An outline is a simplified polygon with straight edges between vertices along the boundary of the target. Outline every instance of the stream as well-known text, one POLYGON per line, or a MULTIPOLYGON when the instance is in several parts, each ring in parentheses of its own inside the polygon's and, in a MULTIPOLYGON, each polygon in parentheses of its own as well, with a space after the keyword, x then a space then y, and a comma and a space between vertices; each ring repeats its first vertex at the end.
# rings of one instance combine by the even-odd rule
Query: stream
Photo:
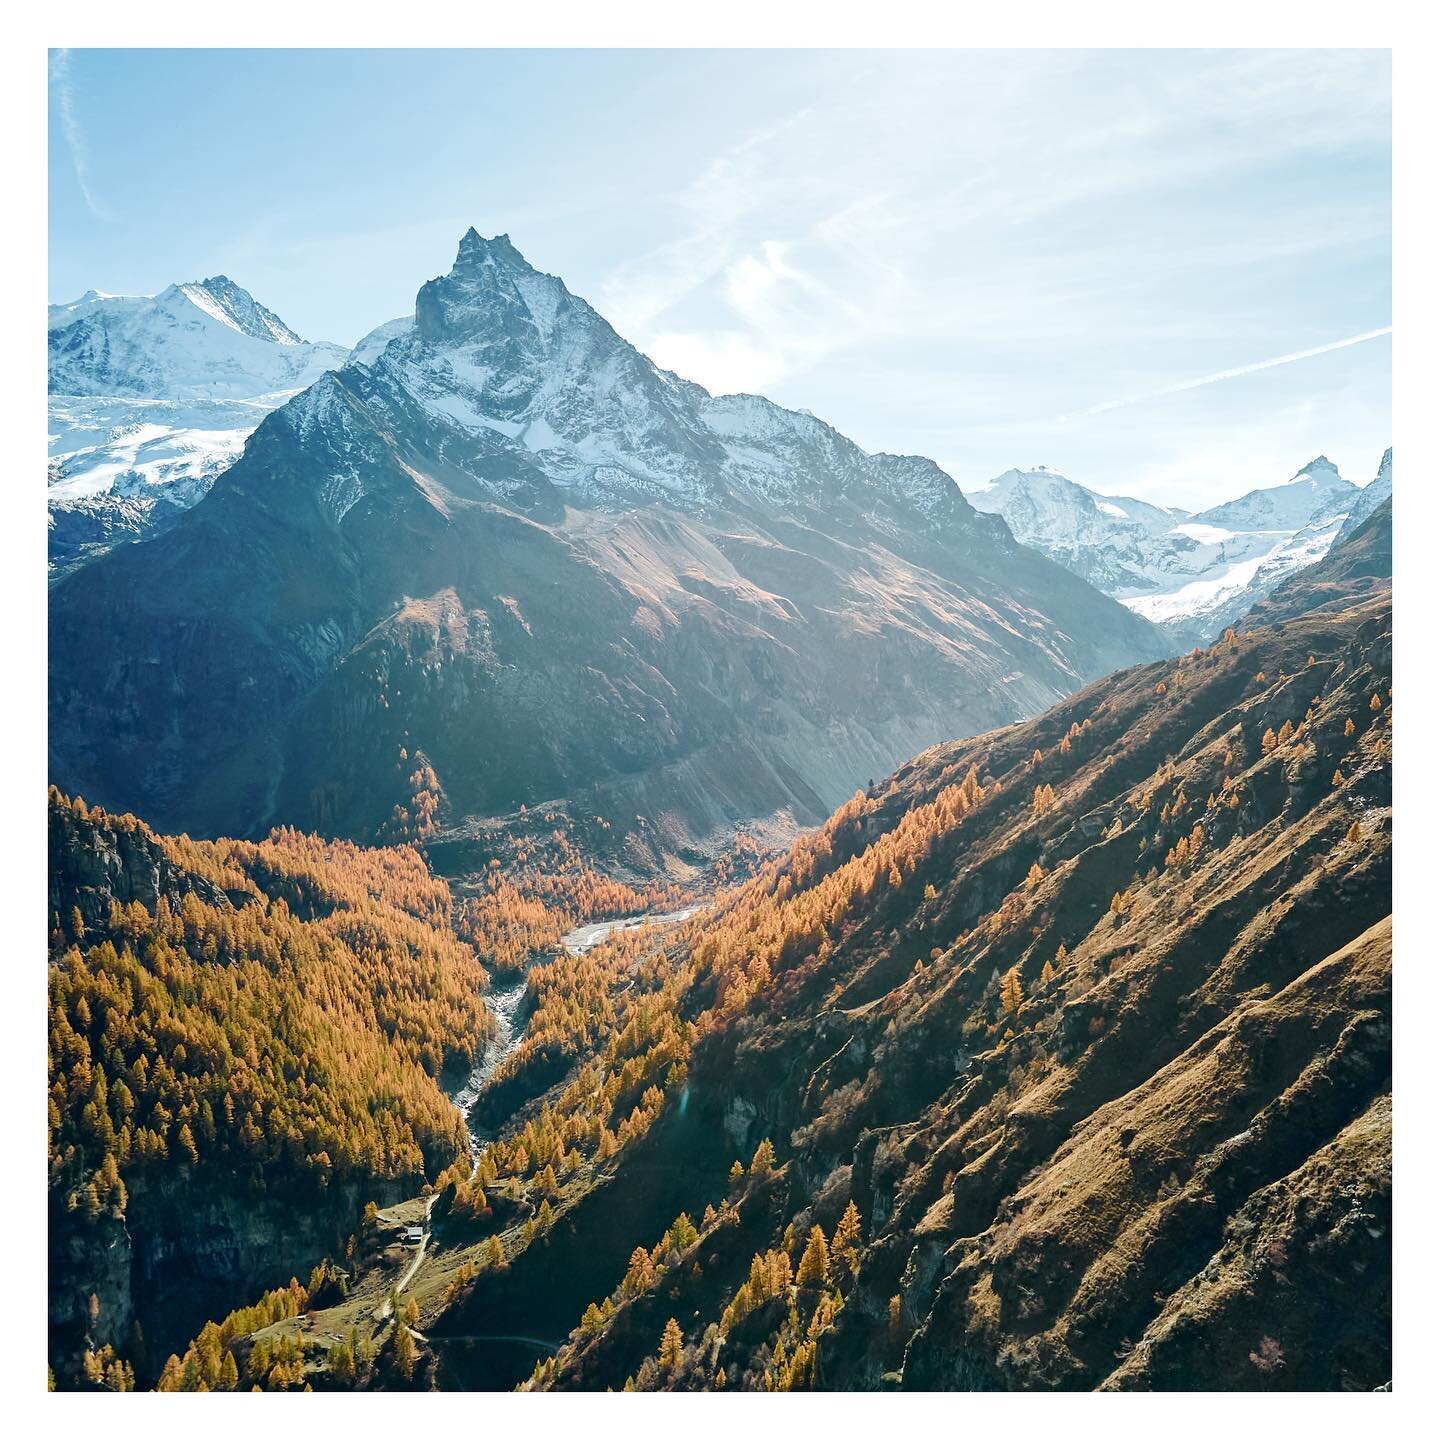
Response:
MULTIPOLYGON (((501 1063, 515 1048, 522 1036, 524 1027, 517 1017, 527 989, 529 966, 519 976, 492 986, 487 995, 487 1002, 496 1023, 496 1031, 460 1088, 450 1093, 449 1097, 464 1119, 469 1137, 473 1175, 490 1134, 472 1121, 471 1114, 476 1101, 501 1063)), ((584 954, 616 932, 633 929, 646 924, 665 926, 682 923, 705 907, 699 904, 670 912, 645 914, 585 924, 561 937, 560 945, 572 955, 584 954)), ((537 959, 532 964, 544 965, 545 959, 537 959)))
POLYGON ((681 923, 695 915, 704 907, 698 904, 679 910, 662 913, 650 913, 618 919, 590 923, 579 927, 562 937, 561 943, 571 954, 580 955, 606 939, 613 933, 637 928, 647 924, 663 926, 681 923))

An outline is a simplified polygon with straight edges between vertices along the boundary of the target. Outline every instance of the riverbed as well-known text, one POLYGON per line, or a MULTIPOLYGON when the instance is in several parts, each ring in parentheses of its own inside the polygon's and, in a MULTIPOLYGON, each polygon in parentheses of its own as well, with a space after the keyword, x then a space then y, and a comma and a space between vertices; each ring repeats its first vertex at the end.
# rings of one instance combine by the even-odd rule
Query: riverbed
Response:
MULTIPOLYGON (((496 1029, 462 1086, 451 1093, 449 1097, 464 1118, 469 1136, 473 1174, 484 1146, 492 1136, 472 1122, 471 1115, 475 1103, 501 1063, 516 1047, 523 1035, 524 1025, 518 1015, 527 989, 529 967, 517 977, 492 986, 487 995, 487 1004, 496 1023, 496 1029)), ((705 907, 697 904, 674 911, 647 914, 584 924, 561 937, 560 944, 571 955, 583 955, 615 933, 648 925, 664 927, 683 923, 705 907)), ((547 963, 542 959, 537 959, 534 964, 547 963)))
POLYGON ((704 906, 698 904, 685 908, 665 913, 651 913, 611 920, 590 923, 579 927, 562 937, 561 944, 572 954, 579 956, 617 932, 639 928, 643 925, 667 926, 681 923, 697 914, 704 906))

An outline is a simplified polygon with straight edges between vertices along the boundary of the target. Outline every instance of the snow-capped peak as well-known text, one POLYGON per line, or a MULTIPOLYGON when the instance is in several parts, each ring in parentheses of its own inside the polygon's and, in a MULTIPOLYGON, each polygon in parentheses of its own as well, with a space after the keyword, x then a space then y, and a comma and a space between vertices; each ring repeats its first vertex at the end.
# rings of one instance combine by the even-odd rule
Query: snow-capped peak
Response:
POLYGON ((416 452, 431 448, 452 476, 466 471, 483 490, 505 501, 561 491, 570 505, 622 509, 659 498, 691 511, 741 502, 801 509, 844 505, 880 522, 934 529, 974 519, 953 480, 930 463, 906 457, 871 456, 821 421, 756 396, 712 396, 702 387, 662 370, 621 337, 600 314, 556 277, 535 269, 504 233, 487 239, 471 228, 461 237, 451 271, 420 286, 414 318, 387 323, 361 340, 342 378, 386 433, 406 432, 416 452))
POLYGON ((205 495, 219 472, 231 465, 258 423, 290 395, 346 361, 344 347, 306 342, 229 277, 221 275, 170 286, 155 296, 122 296, 91 289, 75 301, 49 307, 50 553, 56 565, 76 563, 117 541, 137 538, 205 495))
POLYGON ((1042 466, 1008 470, 968 496, 977 509, 1002 514, 1015 535, 1189 643, 1203 642, 1245 613, 1285 575, 1323 556, 1337 539, 1357 527, 1390 494, 1390 459, 1388 451, 1375 480, 1362 491, 1343 478, 1330 458, 1320 454, 1283 483, 1256 490, 1195 515, 1166 510, 1136 500, 1093 492, 1042 466))
POLYGON ((1333 462, 1321 455, 1302 468, 1286 484, 1253 490, 1236 499, 1203 511, 1193 518, 1203 523, 1234 529, 1295 531, 1324 514, 1345 513, 1353 503, 1357 488, 1341 476, 1333 462))
POLYGON ((282 345, 298 345, 303 343, 300 337, 276 315, 226 276, 221 275, 170 287, 166 295, 177 292, 214 319, 243 334, 282 345))
POLYGON ((308 343, 228 276, 171 285, 154 297, 110 296, 95 291, 68 305, 51 307, 49 318, 49 390, 55 394, 136 397, 170 400, 196 398, 231 399, 257 397, 300 388, 344 362, 346 350, 324 342, 308 343))
POLYGON ((1288 483, 1294 483, 1308 479, 1326 481, 1341 479, 1339 469, 1328 457, 1322 454, 1297 471, 1288 483))
POLYGON ((1349 537, 1381 504, 1392 497, 1392 449, 1388 448, 1383 455, 1376 475, 1373 480, 1360 491, 1337 538, 1336 544, 1349 537))

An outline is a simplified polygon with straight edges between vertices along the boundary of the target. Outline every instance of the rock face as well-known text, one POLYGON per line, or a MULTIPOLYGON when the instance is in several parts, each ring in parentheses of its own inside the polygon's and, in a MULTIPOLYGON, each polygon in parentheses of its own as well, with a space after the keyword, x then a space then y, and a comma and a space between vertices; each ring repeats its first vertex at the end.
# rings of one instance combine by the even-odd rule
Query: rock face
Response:
POLYGON ((49 812, 49 914, 68 922, 73 911, 79 913, 85 930, 102 929, 108 922, 111 904, 139 903, 152 913, 161 899, 177 910, 187 894, 225 910, 232 908, 229 898, 209 879, 174 865, 155 836, 143 827, 113 821, 103 824, 78 819, 70 809, 51 805, 49 812))
POLYGON ((393 1182, 338 1183, 321 1194, 297 1187, 295 1194, 251 1192, 232 1177, 195 1174, 189 1166, 176 1165, 132 1183, 124 1219, 104 1216, 94 1222, 51 1204, 49 1220, 49 1349, 59 1373, 84 1349, 112 1344, 138 1360, 141 1385, 152 1383, 166 1356, 184 1346, 202 1327, 264 1291, 306 1278, 315 1264, 342 1251, 367 1201, 388 1205, 403 1197, 406 1187, 393 1182), (99 1302, 92 1319, 90 1295, 99 1302))
POLYGON ((49 551, 52 574, 66 573, 118 544, 158 534, 205 494, 215 477, 239 457, 244 441, 266 413, 347 357, 343 346, 306 342, 226 276, 168 287, 157 297, 108 296, 92 291, 71 304, 49 307, 49 551))
POLYGON ((1386 452, 1377 479, 1362 490, 1345 480, 1327 457, 1318 457, 1283 485, 1256 490, 1196 514, 1162 509, 1132 499, 1095 493, 1045 468, 1008 471, 968 497, 977 508, 1003 516, 1017 538, 1043 552, 1163 628, 1178 648, 1207 644, 1247 612, 1288 576, 1321 559, 1339 538, 1352 532, 1390 493, 1390 451, 1386 452))
POLYGON ((1015 542, 1001 520, 979 514, 929 460, 866 454, 824 423, 751 396, 716 397, 653 366, 557 279, 534 271, 507 240, 468 233, 451 273, 420 288, 414 321, 387 325, 360 346, 361 360, 325 377, 265 421, 208 496, 150 545, 120 549, 53 591, 50 613, 52 775, 85 795, 193 833, 248 832, 278 821, 363 837, 423 809, 418 833, 543 803, 564 810, 615 856, 645 866, 696 855, 749 819, 815 822, 863 781, 928 743, 1033 714, 1090 676, 1165 648, 1156 631, 1082 581, 1015 542))
MULTIPOLYGON (((676 1262, 660 1293, 638 1299, 597 1332, 576 1332, 544 1383, 602 1389, 638 1372, 669 1315, 683 1317, 683 1359, 645 1377, 654 1387, 702 1388, 723 1368, 731 1388, 800 1382, 821 1388, 1002 1389, 1374 1389, 1390 1380, 1390 611, 1383 593, 1346 608, 1320 608, 1193 656, 1108 677, 1034 721, 924 752, 690 936, 691 955, 714 954, 720 992, 763 962, 768 974, 738 1016, 715 1023, 688 1065, 688 1103, 657 1123, 644 1173, 690 1173, 689 1193, 667 1198, 695 1214, 723 1190, 723 1170, 771 1137, 781 1196, 729 1190, 747 1241, 731 1256, 723 1222, 676 1262), (717 1331, 722 1310, 767 1248, 798 1254, 813 1223, 832 1235, 849 1200, 862 1216, 858 1261, 795 1295, 799 1329, 779 1309, 717 1331), (941 802, 973 770, 987 786, 970 806, 941 802)), ((618 1211, 595 1198, 595 1234, 614 1231, 618 1211)), ((587 1232, 584 1203, 568 1219, 578 1246, 587 1232)), ((711 1003, 702 970, 693 1008, 711 1003)))

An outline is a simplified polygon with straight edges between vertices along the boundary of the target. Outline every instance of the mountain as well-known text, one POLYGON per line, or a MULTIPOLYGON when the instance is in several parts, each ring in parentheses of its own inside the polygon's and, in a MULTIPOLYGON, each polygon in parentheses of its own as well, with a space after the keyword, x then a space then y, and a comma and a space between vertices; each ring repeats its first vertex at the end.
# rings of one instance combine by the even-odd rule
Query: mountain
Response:
POLYGON ((229 277, 219 276, 197 282, 172 285, 154 297, 111 296, 92 291, 76 302, 49 307, 49 390, 55 394, 156 399, 240 399, 302 388, 345 359, 345 348, 323 342, 309 345, 229 277))
POLYGON ((467 232, 451 272, 420 287, 413 321, 395 322, 361 347, 361 360, 326 375, 264 420, 207 496, 147 545, 119 547, 51 590, 51 776, 86 797, 192 834, 257 833, 282 820, 344 836, 400 835, 449 844, 465 869, 484 862, 503 830, 550 835, 561 822, 613 863, 644 870, 701 859, 747 821, 789 830, 819 820, 857 784, 931 742, 1031 715, 1092 676, 1166 647, 1146 622, 1014 539, 1001 519, 977 513, 939 467, 920 457, 869 455, 823 422, 754 396, 716 396, 653 365, 558 279, 533 270, 504 235, 488 241, 467 232))
MULTIPOLYGON (((1311 610, 1344 608, 1389 589, 1393 573, 1392 501, 1387 495, 1352 531, 1343 532, 1322 560, 1288 576, 1248 613, 1245 623, 1251 625, 1279 624, 1311 610)), ((1382 472, 1388 481, 1388 465, 1382 472)))
POLYGON ((1182 514, 1129 498, 1097 495, 1045 466, 1026 471, 1011 469, 966 497, 977 510, 1003 515, 1016 538, 1037 548, 1106 592, 1146 585, 1154 562, 1155 538, 1170 533, 1182 514))
MULTIPOLYGON (((1177 659, 1112 674, 1034 720, 924 751, 662 947, 659 957, 611 973, 626 1040, 601 1046, 528 1117, 527 1145, 545 1125, 582 1133, 595 1103, 605 1126, 636 1036, 669 1036, 642 1133, 566 1178, 546 1237, 430 1303, 423 1330, 450 1383, 510 1385, 536 1358, 466 1345, 467 1337, 511 1332, 560 1346, 536 1364, 530 1388, 1371 1390, 1390 1382, 1391 628, 1388 594, 1311 613, 1177 659)), ((451 1265, 485 1230, 456 1226, 440 1235, 451 1265)), ((501 1174, 541 1164, 514 1160, 519 1118, 495 1150, 501 1174)), ((557 981, 556 1014, 604 969, 557 981)))
POLYGON ((1253 490, 1240 497, 1198 513, 1194 518, 1197 523, 1241 531, 1292 531, 1300 528, 1322 513, 1347 513, 1356 498, 1356 487, 1342 478, 1332 461, 1321 455, 1304 467, 1283 485, 1253 490))
POLYGON ((205 493, 216 476, 238 458, 245 439, 269 410, 346 359, 344 347, 305 341, 227 276, 170 287, 155 297, 114 296, 91 290, 75 302, 49 307, 49 546, 52 571, 63 572, 117 543, 154 534, 205 493))
POLYGON ((968 496, 976 508, 1003 515, 1018 539, 1042 551, 1161 627, 1178 647, 1207 643, 1246 612, 1287 575, 1321 558, 1335 541, 1352 513, 1365 514, 1389 491, 1388 451, 1381 478, 1362 491, 1347 482, 1325 456, 1318 457, 1283 485, 1259 489, 1199 513, 1160 509, 1135 500, 1098 494, 1043 467, 1029 471, 1011 470, 968 496))

